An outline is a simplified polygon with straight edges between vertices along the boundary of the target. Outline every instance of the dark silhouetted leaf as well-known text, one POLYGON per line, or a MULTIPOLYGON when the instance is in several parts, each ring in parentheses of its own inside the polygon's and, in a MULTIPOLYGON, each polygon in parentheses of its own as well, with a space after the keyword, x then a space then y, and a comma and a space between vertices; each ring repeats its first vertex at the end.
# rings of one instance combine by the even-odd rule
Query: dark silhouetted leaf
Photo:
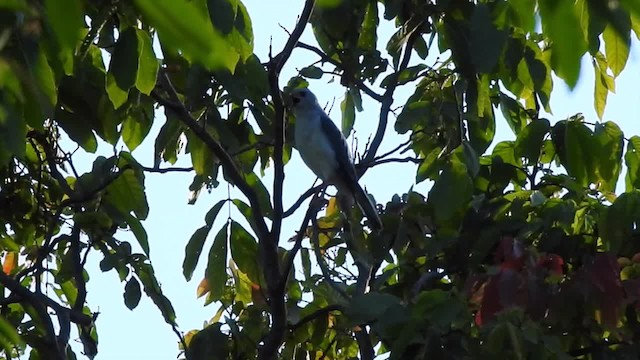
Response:
POLYGON ((188 242, 185 248, 185 257, 183 263, 183 274, 186 280, 190 281, 197 264, 205 242, 208 235, 218 214, 227 200, 221 200, 212 207, 205 216, 205 220, 206 224, 202 227, 196 230, 188 242))
POLYGON ((478 72, 491 72, 497 63, 507 38, 507 32, 503 30, 497 29, 491 16, 489 6, 481 3, 476 6, 471 19, 471 52, 472 60, 478 72))
POLYGON ((227 235, 228 228, 226 223, 223 228, 218 232, 210 249, 209 254, 208 263, 206 269, 205 274, 210 290, 210 299, 213 301, 217 301, 223 296, 227 279, 227 235))
POLYGON ((625 179, 626 191, 629 192, 635 189, 640 189, 640 136, 633 136, 628 140, 627 144, 627 148, 626 152, 624 156, 625 160, 625 164, 627 167, 627 171, 625 179))
POLYGON ((544 138, 549 132, 551 128, 549 120, 545 119, 539 119, 531 122, 521 131, 516 140, 515 145, 515 150, 518 156, 524 157, 528 160, 528 164, 534 164, 538 162, 542 148, 544 138))
POLYGON ((130 310, 132 310, 137 307, 141 298, 141 290, 139 282, 132 276, 127 282, 125 286, 125 291, 123 295, 125 304, 130 310))

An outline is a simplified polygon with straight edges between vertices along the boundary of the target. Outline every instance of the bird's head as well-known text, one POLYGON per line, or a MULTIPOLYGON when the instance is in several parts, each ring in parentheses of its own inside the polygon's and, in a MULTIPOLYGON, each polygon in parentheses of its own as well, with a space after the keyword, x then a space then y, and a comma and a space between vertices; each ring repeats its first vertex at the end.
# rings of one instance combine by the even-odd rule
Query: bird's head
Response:
POLYGON ((305 88, 297 88, 292 91, 290 95, 291 101, 291 107, 294 112, 299 112, 301 111, 314 109, 318 106, 318 102, 316 97, 309 89, 305 88))

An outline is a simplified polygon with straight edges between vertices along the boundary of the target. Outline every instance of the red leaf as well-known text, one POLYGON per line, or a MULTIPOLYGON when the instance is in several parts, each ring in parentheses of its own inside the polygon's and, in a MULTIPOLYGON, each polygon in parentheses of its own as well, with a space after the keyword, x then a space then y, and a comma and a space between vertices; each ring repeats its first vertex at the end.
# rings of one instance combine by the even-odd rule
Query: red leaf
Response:
POLYGON ((563 275, 563 268, 564 262, 562 257, 556 254, 546 254, 539 258, 537 265, 550 271, 554 274, 559 275, 563 275))
POLYGON ((615 328, 617 324, 624 298, 624 294, 620 277, 620 269, 616 259, 612 254, 601 254, 597 255, 593 263, 588 269, 589 278, 592 280, 601 315, 602 325, 607 328, 615 328))

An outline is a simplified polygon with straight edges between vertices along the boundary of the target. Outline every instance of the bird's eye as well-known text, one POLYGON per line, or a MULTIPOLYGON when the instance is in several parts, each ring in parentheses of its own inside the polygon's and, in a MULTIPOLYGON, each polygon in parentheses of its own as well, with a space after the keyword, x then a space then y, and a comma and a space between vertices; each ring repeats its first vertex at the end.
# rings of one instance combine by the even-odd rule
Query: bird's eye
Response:
POLYGON ((292 99, 294 103, 294 104, 298 104, 300 102, 300 98, 296 97, 292 97, 294 98, 292 99))

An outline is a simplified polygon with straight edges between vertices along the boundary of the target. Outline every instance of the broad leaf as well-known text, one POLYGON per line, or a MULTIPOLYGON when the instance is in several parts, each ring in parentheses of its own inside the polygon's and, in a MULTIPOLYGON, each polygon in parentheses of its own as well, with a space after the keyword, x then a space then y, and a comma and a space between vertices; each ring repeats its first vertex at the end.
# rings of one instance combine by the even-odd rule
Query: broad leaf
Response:
POLYGON ((209 254, 208 263, 205 271, 205 275, 210 289, 210 298, 213 302, 219 300, 224 294, 227 278, 227 245, 228 227, 226 223, 223 228, 218 232, 210 249, 209 254))

